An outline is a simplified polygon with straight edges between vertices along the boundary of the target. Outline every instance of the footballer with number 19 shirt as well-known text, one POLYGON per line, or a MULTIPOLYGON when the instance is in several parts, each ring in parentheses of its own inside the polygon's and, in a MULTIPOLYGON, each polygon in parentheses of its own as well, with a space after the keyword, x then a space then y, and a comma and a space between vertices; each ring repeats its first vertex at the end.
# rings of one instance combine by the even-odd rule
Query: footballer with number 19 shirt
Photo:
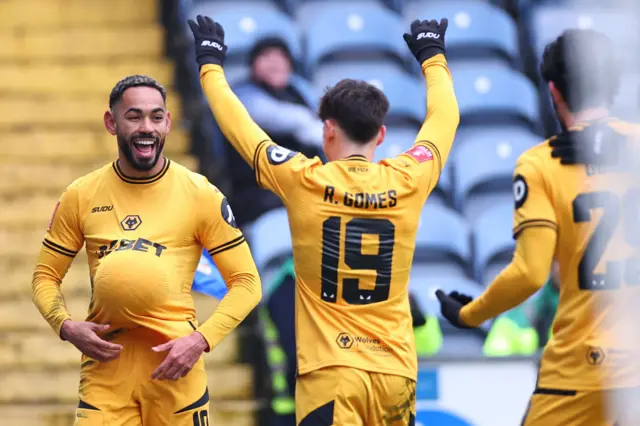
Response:
POLYGON ((383 121, 389 106, 386 96, 377 88, 365 82, 345 79, 329 89, 322 98, 318 114, 324 123, 324 151, 330 161, 326 164, 276 145, 252 119, 228 85, 222 67, 226 51, 223 27, 206 16, 189 22, 194 35, 202 85, 215 118, 230 143, 253 168, 258 184, 281 197, 288 211, 296 276, 296 337, 298 376, 296 386, 296 419, 301 426, 328 425, 409 425, 415 422, 415 384, 417 376, 417 359, 408 294, 409 274, 413 258, 418 221, 426 199, 435 186, 451 148, 459 120, 459 112, 451 77, 444 54, 444 39, 447 21, 414 21, 404 39, 422 67, 428 90, 427 117, 411 149, 394 158, 371 163, 375 149, 385 138, 383 121))

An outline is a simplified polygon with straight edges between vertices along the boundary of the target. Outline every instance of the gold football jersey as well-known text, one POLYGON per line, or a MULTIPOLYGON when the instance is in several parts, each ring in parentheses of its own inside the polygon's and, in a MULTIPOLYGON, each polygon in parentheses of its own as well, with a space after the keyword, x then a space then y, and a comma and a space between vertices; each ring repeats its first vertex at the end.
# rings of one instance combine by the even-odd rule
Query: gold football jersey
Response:
POLYGON ((435 186, 452 144, 457 127, 459 115, 451 78, 443 55, 438 55, 424 65, 428 89, 428 116, 411 149, 395 158, 375 164, 360 156, 353 156, 324 164, 317 158, 311 159, 277 145, 255 124, 227 85, 221 67, 204 65, 201 71, 202 84, 216 118, 226 136, 243 157, 254 169, 257 181, 263 188, 273 191, 283 200, 288 213, 296 278, 296 329, 298 372, 302 374, 328 366, 347 366, 369 371, 400 375, 416 380, 417 361, 408 296, 409 273, 412 263, 419 217, 427 197, 435 186))
MULTIPOLYGON (((640 294, 640 270, 638 212, 640 201, 640 188, 634 187, 632 179, 623 173, 578 165, 568 166, 551 157, 551 149, 547 141, 525 152, 518 160, 514 175, 515 214, 514 219, 514 235, 530 226, 546 226, 557 230, 558 235, 555 256, 560 272, 560 290, 559 303, 553 326, 553 336, 545 348, 540 367, 538 387, 570 389, 598 389, 610 387, 637 386, 640 382, 637 324, 629 321, 636 316, 640 294)), ((623 135, 635 132, 633 125, 611 119, 607 124, 623 135)), ((606 150, 606 139, 602 147, 606 150)))
MULTIPOLYGON (((44 239, 42 251, 34 279, 34 300, 47 320, 59 334, 61 323, 69 317, 62 300, 48 300, 55 293, 46 293, 47 285, 41 285, 52 281, 60 285, 73 258, 85 244, 89 264, 92 293, 87 320, 101 324, 111 324, 110 333, 119 333, 135 327, 144 327, 171 339, 183 336, 198 328, 191 293, 192 281, 204 247, 212 255, 225 279, 231 279, 230 274, 240 264, 250 273, 253 261, 242 234, 236 226, 232 211, 224 195, 205 178, 167 159, 163 168, 156 176, 136 179, 125 176, 115 161, 73 182, 62 195, 53 215, 44 239)), ((212 347, 221 337, 214 332, 215 325, 205 323, 199 329, 212 347)))

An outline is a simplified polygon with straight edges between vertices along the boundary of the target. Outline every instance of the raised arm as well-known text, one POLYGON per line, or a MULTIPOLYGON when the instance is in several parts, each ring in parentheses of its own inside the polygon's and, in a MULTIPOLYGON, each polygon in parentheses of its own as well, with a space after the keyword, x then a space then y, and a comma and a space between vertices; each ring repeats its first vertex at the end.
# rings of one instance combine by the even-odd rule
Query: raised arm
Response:
POLYGON ((220 24, 214 22, 208 17, 197 16, 197 23, 192 20, 188 21, 195 40, 196 58, 200 68, 200 77, 203 90, 216 120, 225 136, 248 164, 252 165, 254 156, 261 142, 270 139, 266 134, 252 119, 244 106, 231 89, 226 79, 222 68, 228 47, 224 43, 224 30, 220 24))
POLYGON ((319 159, 307 162, 302 154, 290 151, 273 143, 264 131, 252 119, 246 109, 228 85, 222 67, 227 47, 224 44, 224 31, 220 24, 207 17, 197 16, 198 22, 188 21, 196 41, 196 55, 200 68, 201 83, 211 109, 223 133, 243 159, 253 168, 256 180, 260 186, 275 193, 283 200, 291 193, 286 189, 292 186, 292 182, 299 171, 314 164, 322 164, 319 159))
POLYGON ((414 21, 411 25, 411 34, 404 34, 404 38, 409 48, 420 64, 426 81, 427 91, 427 114, 424 122, 416 138, 414 145, 424 144, 429 148, 435 150, 435 154, 439 161, 440 168, 445 164, 452 146, 459 122, 459 109, 454 90, 452 77, 448 68, 445 56, 445 36, 448 25, 448 19, 442 19, 440 23, 434 20, 428 21, 414 21))

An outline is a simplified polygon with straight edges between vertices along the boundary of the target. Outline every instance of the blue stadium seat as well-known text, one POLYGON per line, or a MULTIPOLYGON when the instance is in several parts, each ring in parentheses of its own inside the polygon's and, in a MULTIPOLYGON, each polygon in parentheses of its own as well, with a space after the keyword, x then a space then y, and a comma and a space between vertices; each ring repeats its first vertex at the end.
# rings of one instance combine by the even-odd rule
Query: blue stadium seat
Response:
POLYGON ((515 130, 505 131, 498 129, 478 129, 474 132, 470 130, 459 136, 457 141, 458 145, 452 155, 454 185, 454 206, 462 212, 469 221, 473 222, 484 209, 495 203, 496 198, 511 200, 512 178, 517 158, 529 148, 540 142, 540 138, 528 132, 515 130))
POLYGON ((287 211, 283 207, 269 211, 258 218, 252 227, 250 245, 253 257, 256 264, 261 273, 276 268, 287 257, 291 255, 292 251, 292 244, 289 227, 287 211))
POLYGON ((344 78, 363 80, 375 85, 385 93, 390 103, 390 108, 387 118, 387 124, 406 124, 421 125, 424 120, 426 112, 426 87, 420 80, 409 74, 399 71, 393 67, 375 68, 354 64, 347 64, 340 66, 336 65, 329 67, 322 67, 315 75, 313 80, 317 90, 322 90, 328 86, 332 86, 344 78))
MULTIPOLYGON (((188 12, 189 18, 195 18, 197 14, 207 15, 222 24, 225 30, 225 42, 228 46, 227 60, 224 64, 237 62, 246 63, 248 53, 255 42, 266 36, 276 36, 282 38, 288 45, 296 61, 301 61, 301 47, 298 32, 291 18, 283 12, 279 10, 275 4, 268 2, 253 2, 240 0, 219 2, 215 1, 209 1, 198 3, 188 12)), ((192 37, 189 30, 189 37, 192 37)))
POLYGON ((476 0, 423 0, 409 3, 404 9, 404 14, 407 24, 417 18, 421 19, 446 17, 449 21, 449 26, 446 34, 447 56, 450 60, 458 58, 482 58, 497 57, 513 62, 519 58, 517 28, 515 22, 504 10, 490 3, 476 0))
POLYGON ((492 280, 511 260, 515 246, 512 236, 513 210, 513 203, 504 203, 495 206, 485 211, 482 215, 478 217, 473 229, 474 267, 474 275, 478 281, 488 285, 492 280))
POLYGON ((617 51, 623 64, 630 66, 634 64, 629 61, 637 61, 637 55, 629 55, 630 51, 637 52, 640 46, 640 34, 638 30, 638 20, 631 14, 609 8, 597 7, 560 6, 548 4, 550 5, 534 7, 530 19, 531 23, 532 43, 536 53, 541 59, 545 46, 566 30, 572 28, 588 28, 600 31, 606 34, 614 40, 617 51))
POLYGON ((451 63, 451 70, 463 124, 511 124, 515 123, 526 124, 532 129, 538 130, 540 123, 540 115, 538 94, 534 85, 525 75, 504 66, 491 62, 484 64, 479 62, 451 63))
POLYGON ((307 53, 305 62, 308 73, 319 63, 330 59, 343 58, 353 59, 380 56, 394 58, 400 65, 405 63, 407 48, 401 35, 404 29, 400 17, 375 3, 359 3, 341 2, 337 4, 321 2, 313 15, 301 20, 301 26, 307 29, 306 38, 307 53))
POLYGON ((471 263, 470 230, 464 218, 457 212, 444 206, 427 202, 421 213, 416 238, 416 247, 414 255, 414 272, 426 270, 429 274, 451 276, 466 276, 471 263))

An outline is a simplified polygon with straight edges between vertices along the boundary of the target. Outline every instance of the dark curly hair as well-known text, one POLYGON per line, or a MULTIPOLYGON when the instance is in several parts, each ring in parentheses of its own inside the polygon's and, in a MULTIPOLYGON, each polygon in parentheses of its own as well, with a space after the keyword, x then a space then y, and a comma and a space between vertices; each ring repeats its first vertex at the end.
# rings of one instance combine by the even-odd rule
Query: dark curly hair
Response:
POLYGON ((613 102, 618 92, 620 84, 620 71, 615 56, 615 45, 609 37, 599 32, 592 30, 572 29, 566 31, 546 47, 543 56, 541 66, 541 76, 548 82, 553 82, 567 103, 570 110, 574 112, 586 109, 605 106, 609 107, 613 102))
POLYGON ((167 92, 163 86, 151 77, 143 75, 130 75, 119 81, 113 88, 110 94, 109 101, 109 107, 110 109, 121 100, 124 93, 127 89, 134 87, 149 87, 158 90, 162 96, 164 102, 166 103, 167 92))

